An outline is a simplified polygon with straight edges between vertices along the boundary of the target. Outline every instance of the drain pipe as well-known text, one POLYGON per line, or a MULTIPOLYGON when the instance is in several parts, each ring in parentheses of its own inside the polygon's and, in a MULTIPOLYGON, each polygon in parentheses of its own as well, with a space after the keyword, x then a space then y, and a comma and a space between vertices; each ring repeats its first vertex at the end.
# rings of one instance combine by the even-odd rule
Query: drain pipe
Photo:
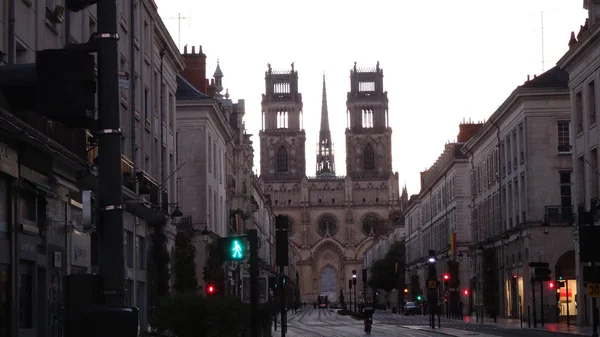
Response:
POLYGON ((15 57, 16 57, 15 53, 16 45, 15 40, 16 42, 15 21, 15 5, 16 0, 9 0, 8 3, 9 18, 8 33, 8 64, 15 64, 15 57))

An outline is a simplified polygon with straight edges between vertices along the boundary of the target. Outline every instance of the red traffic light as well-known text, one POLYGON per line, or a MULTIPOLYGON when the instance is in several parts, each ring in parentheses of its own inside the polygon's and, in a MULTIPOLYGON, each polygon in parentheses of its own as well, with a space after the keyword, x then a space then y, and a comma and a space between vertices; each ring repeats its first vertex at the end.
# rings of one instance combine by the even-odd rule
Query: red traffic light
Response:
POLYGON ((450 278, 449 274, 443 274, 443 279, 446 281, 450 279, 450 278))
POLYGON ((463 292, 464 295, 469 295, 469 290, 467 289, 466 288, 463 292))
POLYGON ((554 289, 555 285, 556 284, 552 281, 551 280, 548 284, 548 286, 550 289, 554 289))
POLYGON ((210 294, 214 294, 215 290, 215 287, 212 285, 208 285, 207 288, 208 293, 210 294))

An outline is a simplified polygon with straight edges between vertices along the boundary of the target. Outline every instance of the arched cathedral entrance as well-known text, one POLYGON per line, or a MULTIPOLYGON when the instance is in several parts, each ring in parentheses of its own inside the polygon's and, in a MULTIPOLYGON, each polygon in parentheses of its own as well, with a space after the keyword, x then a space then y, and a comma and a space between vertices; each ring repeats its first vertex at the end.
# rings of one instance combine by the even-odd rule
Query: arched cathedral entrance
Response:
POLYGON ((337 287, 337 272, 333 266, 327 265, 321 270, 320 279, 320 295, 327 295, 329 302, 333 302, 336 300, 335 296, 337 287))

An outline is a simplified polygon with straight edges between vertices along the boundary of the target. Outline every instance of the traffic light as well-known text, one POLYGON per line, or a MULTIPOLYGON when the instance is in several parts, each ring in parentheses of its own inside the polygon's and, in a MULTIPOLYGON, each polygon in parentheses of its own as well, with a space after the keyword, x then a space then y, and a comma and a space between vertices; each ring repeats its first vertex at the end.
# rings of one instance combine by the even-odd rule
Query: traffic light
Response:
POLYGON ((551 281, 547 283, 549 284, 548 285, 549 289, 553 290, 555 287, 555 283, 552 281, 551 281))
POLYGON ((443 276, 444 287, 447 288, 449 287, 450 275, 448 273, 444 273, 443 276))
POLYGON ((529 267, 535 268, 534 269, 534 273, 533 280, 537 282, 544 282, 553 280, 550 278, 551 271, 549 268, 549 264, 544 262, 531 262, 533 263, 529 263, 529 267))
POLYGON ((246 259, 247 255, 247 247, 246 240, 242 237, 227 237, 223 238, 219 238, 219 249, 222 261, 242 261, 246 259))
POLYGON ((404 293, 408 293, 408 288, 404 288, 404 293))
POLYGON ((284 275, 282 275, 282 284, 285 285, 286 283, 286 276, 284 275))
POLYGON ((469 290, 467 289, 466 288, 463 292, 464 295, 467 296, 469 295, 469 290))
POLYGON ((422 296, 420 295, 418 295, 417 298, 418 301, 421 301, 422 300, 422 296))
POLYGON ((71 49, 49 49, 36 52, 36 64, 7 65, 0 68, 0 91, 11 106, 35 111, 49 119, 61 122, 69 128, 92 128, 96 117, 96 82, 95 59, 89 50, 71 49))
POLYGON ((216 289, 214 285, 210 284, 208 285, 207 286, 207 292, 209 295, 213 295, 216 291, 216 289))
POLYGON ((66 5, 67 9, 73 12, 78 12, 92 5, 97 3, 97 0, 66 0, 66 5))

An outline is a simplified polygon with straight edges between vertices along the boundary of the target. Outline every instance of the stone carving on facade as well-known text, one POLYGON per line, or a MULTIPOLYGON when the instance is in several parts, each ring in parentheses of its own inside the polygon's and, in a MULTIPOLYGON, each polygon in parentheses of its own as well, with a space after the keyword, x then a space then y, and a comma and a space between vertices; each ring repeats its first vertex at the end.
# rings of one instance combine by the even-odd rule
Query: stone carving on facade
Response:
POLYGON ((321 260, 324 262, 326 262, 330 261, 334 259, 333 255, 328 251, 321 256, 321 260))
POLYGON ((345 223, 348 224, 352 224, 353 222, 353 213, 351 208, 347 208, 345 212, 345 223))

